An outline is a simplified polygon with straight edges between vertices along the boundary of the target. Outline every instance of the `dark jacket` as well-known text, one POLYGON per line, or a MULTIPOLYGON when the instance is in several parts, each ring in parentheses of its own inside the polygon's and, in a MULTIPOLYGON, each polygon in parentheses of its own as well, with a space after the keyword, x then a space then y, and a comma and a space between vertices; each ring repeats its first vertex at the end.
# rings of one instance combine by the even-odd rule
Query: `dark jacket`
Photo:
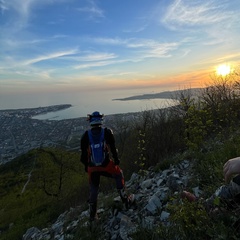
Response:
MULTIPOLYGON (((111 152, 111 155, 115 163, 119 164, 119 162, 117 150, 115 144, 115 139, 112 130, 108 128, 104 128, 104 137, 105 141, 109 148, 111 152)), ((82 152, 80 161, 85 165, 85 169, 88 165, 89 160, 88 157, 89 139, 88 134, 88 130, 87 132, 86 130, 81 139, 81 150, 82 152)), ((102 127, 93 127, 91 130, 93 135, 99 135, 101 131, 102 127)), ((103 165, 107 165, 110 160, 110 154, 109 152, 105 154, 105 159, 103 165)))

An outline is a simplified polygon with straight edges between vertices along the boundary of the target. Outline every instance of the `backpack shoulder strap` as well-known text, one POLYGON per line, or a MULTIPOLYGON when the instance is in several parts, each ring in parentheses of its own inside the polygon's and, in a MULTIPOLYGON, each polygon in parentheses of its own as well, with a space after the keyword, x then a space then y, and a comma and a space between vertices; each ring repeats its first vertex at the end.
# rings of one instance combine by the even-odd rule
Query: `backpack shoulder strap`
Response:
POLYGON ((88 133, 89 143, 92 144, 93 143, 93 139, 91 129, 90 129, 86 132, 88 133))
MULTIPOLYGON (((91 129, 90 129, 86 132, 88 132, 89 142, 91 144, 95 143, 96 140, 95 139, 91 131, 91 129)), ((101 130, 100 137, 99 141, 101 142, 104 141, 104 136, 105 138, 104 134, 105 136, 104 132, 105 134, 105 128, 102 128, 101 130)))
POLYGON ((105 128, 102 128, 101 131, 101 141, 104 141, 105 135, 105 128))

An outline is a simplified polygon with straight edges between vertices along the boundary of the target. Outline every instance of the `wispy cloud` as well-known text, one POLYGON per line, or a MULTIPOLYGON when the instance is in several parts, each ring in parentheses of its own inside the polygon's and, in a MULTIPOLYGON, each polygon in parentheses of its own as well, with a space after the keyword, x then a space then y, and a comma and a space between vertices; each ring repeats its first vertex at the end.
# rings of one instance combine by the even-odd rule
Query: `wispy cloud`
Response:
POLYGON ((181 43, 171 42, 164 42, 162 43, 154 40, 148 39, 143 40, 139 39, 141 40, 136 40, 127 44, 127 47, 132 48, 144 49, 145 51, 149 53, 149 56, 154 57, 164 56, 169 52, 177 48, 180 44, 181 43))
POLYGON ((93 54, 89 54, 84 56, 79 56, 75 58, 79 61, 100 61, 112 59, 117 58, 117 57, 118 56, 113 53, 91 53, 93 54))
POLYGON ((50 0, 52 1, 46 0, 13 0, 9 1, 5 0, 0 0, 0 9, 2 13, 2 14, 6 14, 9 16, 11 16, 9 21, 7 24, 8 29, 11 24, 12 28, 14 28, 10 30, 15 30, 15 33, 16 32, 28 26, 29 23, 33 14, 37 7, 47 5, 58 3, 59 4, 66 2, 68 2, 68 0, 50 0))
MULTIPOLYGON (((105 44, 110 43, 114 45, 122 45, 123 49, 132 49, 132 52, 128 51, 129 52, 128 57, 120 54, 116 55, 115 53, 96 53, 84 56, 75 56, 74 59, 78 61, 92 62, 90 63, 85 63, 77 65, 73 68, 78 69, 83 69, 95 67, 100 67, 110 65, 123 63, 128 62, 138 62, 142 61, 147 58, 163 58, 171 56, 171 51, 175 50, 179 45, 179 43, 160 43, 156 41, 151 40, 147 40, 129 39, 110 39, 108 38, 104 39, 100 39, 101 44, 105 44), (112 61, 107 61, 111 59, 116 59, 112 61)), ((118 52, 121 53, 121 51, 118 52)))
POLYGON ((177 48, 180 45, 177 43, 167 43, 165 44, 159 44, 153 47, 152 48, 149 52, 148 55, 148 57, 157 57, 155 58, 162 57, 171 57, 170 52, 177 48))
MULTIPOLYGON (((29 67, 27 71, 26 68, 34 64, 39 62, 46 61, 53 59, 62 58, 77 54, 78 53, 78 49, 71 49, 73 50, 61 51, 50 53, 36 57, 25 60, 21 59, 23 58, 14 57, 16 58, 10 57, 5 57, 4 61, 4 65, 3 62, 0 66, 0 69, 8 71, 9 70, 10 71, 17 72, 14 70, 22 67, 25 66, 24 71, 27 73, 32 69, 30 68, 29 67)), ((38 71, 43 71, 39 69, 38 69, 38 71)))
POLYGON ((148 26, 148 24, 144 24, 144 25, 139 27, 135 29, 127 29, 123 30, 123 32, 128 33, 139 33, 145 30, 148 26))
POLYGON ((113 38, 109 38, 105 37, 107 38, 98 38, 90 39, 93 41, 99 44, 114 45, 123 45, 127 44, 130 40, 129 39, 113 38))
POLYGON ((97 4, 92 0, 87 1, 89 2, 89 6, 79 8, 75 9, 80 12, 82 12, 88 14, 88 18, 93 19, 98 18, 102 18, 106 17, 104 16, 104 12, 99 6, 98 8, 97 4))
POLYGON ((155 58, 161 57, 165 57, 169 54, 168 53, 176 49, 182 43, 178 42, 165 42, 161 43, 161 42, 150 39, 138 39, 134 38, 128 39, 112 38, 114 39, 108 38, 98 38, 93 40, 96 41, 101 44, 109 44, 113 45, 122 46, 126 48, 133 49, 135 50, 135 54, 137 53, 141 54, 142 59, 150 57, 157 57, 155 58))
POLYGON ((83 81, 86 86, 89 82, 87 77, 91 75, 104 76, 100 81, 102 86, 107 79, 113 78, 113 83, 117 79, 126 79, 126 85, 130 81, 138 78, 145 80, 147 86, 151 74, 156 75, 156 83, 161 81, 158 75, 164 76, 172 74, 178 74, 178 71, 206 69, 218 62, 239 59, 239 55, 229 55, 238 51, 239 39, 239 26, 238 21, 240 14, 238 0, 210 0, 206 1, 200 0, 181 0, 145 2, 141 1, 137 4, 126 0, 118 4, 113 4, 112 1, 84 0, 0 0, 1 31, 0 46, 0 69, 1 79, 8 79, 14 83, 14 79, 30 81, 49 79, 53 82, 57 82, 60 78, 74 81, 73 77, 80 80, 76 80, 77 84, 81 85, 83 81), (125 15, 120 13, 126 10, 125 15))
POLYGON ((124 59, 109 60, 103 61, 97 61, 84 64, 85 63, 74 66, 74 69, 82 69, 94 67, 100 67, 109 65, 118 64, 129 62, 137 62, 141 60, 137 59, 133 59, 128 58, 124 59))
POLYGON ((8 8, 5 1, 4 0, 0 0, 0 10, 3 15, 5 11, 9 9, 8 8))
POLYGON ((198 64, 203 65, 214 65, 225 62, 232 62, 236 61, 238 64, 236 65, 239 65, 240 53, 231 53, 233 54, 228 54, 222 57, 217 57, 219 58, 214 57, 202 60, 203 61, 198 62, 198 64))
POLYGON ((2 16, 4 16, 6 20, 5 21, 5 30, 4 28, 4 24, 2 30, 9 31, 7 32, 17 31, 27 25, 28 21, 30 7, 32 2, 28 0, 24 0, 20 1, 16 0, 9 1, 1 0, 0 5, 2 16))
POLYGON ((203 1, 197 0, 193 1, 175 0, 173 4, 169 6, 169 7, 162 21, 166 24, 171 27, 184 26, 189 26, 213 24, 218 23, 229 18, 233 13, 225 10, 226 6, 222 0, 221 2, 214 0, 207 1, 203 1))
POLYGON ((39 80, 37 81, 42 81, 38 79, 50 79, 51 78, 51 74, 54 73, 54 69, 44 70, 37 68, 31 67, 25 68, 19 67, 18 65, 14 65, 10 67, 1 68, 0 66, 0 72, 2 76, 8 75, 8 78, 0 78, 0 83, 2 84, 6 84, 7 81, 10 85, 11 84, 13 83, 10 81, 16 82, 14 81, 18 82, 24 79, 24 81, 28 82, 28 81, 32 82, 34 78, 39 80), (15 80, 11 80, 12 75, 14 79, 15 80))
MULTIPOLYGON (((51 71, 39 71, 39 69, 37 70, 31 69, 33 70, 22 71, 24 70, 20 71, 16 71, 16 74, 20 76, 22 76, 29 77, 29 76, 33 77, 33 76, 38 78, 40 77, 42 79, 48 79, 52 78, 50 76, 51 71)), ((32 80, 33 79, 29 80, 32 81, 32 80)), ((26 82, 28 82, 27 80, 26 82)))
POLYGON ((75 66, 74 65, 74 69, 84 69, 94 67, 98 67, 105 66, 111 64, 112 64, 112 62, 106 61, 98 61, 100 62, 95 62, 86 64, 82 64, 75 66))
POLYGON ((79 51, 77 49, 73 49, 73 50, 58 52, 53 53, 46 55, 40 56, 33 59, 28 60, 23 62, 22 64, 25 65, 29 65, 39 62, 51 59, 53 59, 66 56, 74 54, 75 54, 79 51))

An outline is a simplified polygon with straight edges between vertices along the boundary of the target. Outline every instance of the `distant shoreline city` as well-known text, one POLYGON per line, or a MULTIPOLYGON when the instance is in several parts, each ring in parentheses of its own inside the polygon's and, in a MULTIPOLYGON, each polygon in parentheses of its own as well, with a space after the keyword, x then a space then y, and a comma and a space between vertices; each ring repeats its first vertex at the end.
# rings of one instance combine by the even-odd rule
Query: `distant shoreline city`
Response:
POLYGON ((29 108, 10 109, 9 108, 7 109, 0 110, 0 114, 2 112, 9 112, 24 111, 26 115, 27 112, 31 112, 31 114, 35 114, 33 116, 35 115, 42 114, 50 112, 58 111, 66 109, 72 107, 72 105, 70 104, 59 104, 57 105, 53 105, 41 107, 29 108))
MULTIPOLYGON (((57 119, 39 119, 35 116, 47 115, 49 113, 61 111, 61 112, 66 111, 71 108, 73 108, 73 104, 58 104, 44 107, 11 109, 0 110, 0 124, 1 128, 0 139, 0 164, 3 164, 27 152, 32 149, 44 147, 59 147, 79 151, 80 147, 79 145, 81 136, 89 126, 86 117, 79 117, 71 118, 67 117, 59 120, 57 119)), ((122 119, 127 120, 140 117, 141 111, 134 107, 134 111, 129 111, 130 108, 126 108, 126 105, 123 105, 125 113, 120 113, 106 114, 105 123, 112 128, 116 128, 115 123, 122 119)), ((166 93, 161 93, 163 97, 168 97, 174 92, 168 92, 168 96, 166 93)), ((142 95, 133 97, 131 98, 140 98, 144 99, 146 96, 142 95)), ((101 108, 108 110, 107 105, 105 105, 101 108)), ((98 110, 98 108, 89 110, 87 107, 87 111, 98 110)), ((163 109, 170 106, 162 106, 163 109)), ((150 111, 155 109, 146 109, 150 111)), ((122 99, 124 102, 126 99, 122 99)), ((118 108, 114 109, 118 111, 118 108)), ((76 109, 78 113, 78 109, 76 109)))
MULTIPOLYGON (((32 117, 40 114, 44 114, 53 111, 57 111, 69 108, 73 105, 69 104, 62 104, 60 105, 55 105, 44 107, 8 110, 0 110, 0 124, 1 128, 0 139, 0 164, 4 164, 21 155, 33 149, 44 147, 57 147, 64 148, 68 150, 73 150, 80 151, 80 137, 89 126, 88 122, 86 121, 86 117, 82 117, 70 119, 57 120, 43 120, 33 119, 32 117)), ((106 124, 110 126, 114 126, 114 122, 118 119, 122 118, 127 119, 133 118, 139 115, 139 113, 129 113, 125 114, 121 114, 107 115, 106 124)))

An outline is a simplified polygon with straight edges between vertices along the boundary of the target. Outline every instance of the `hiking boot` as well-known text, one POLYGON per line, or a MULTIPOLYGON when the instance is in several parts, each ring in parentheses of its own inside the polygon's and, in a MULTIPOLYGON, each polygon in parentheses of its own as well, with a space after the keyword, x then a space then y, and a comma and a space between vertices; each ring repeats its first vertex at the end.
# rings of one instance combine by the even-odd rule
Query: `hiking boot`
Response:
POLYGON ((122 189, 118 189, 118 192, 120 197, 123 202, 127 199, 128 196, 127 195, 124 188, 122 189))
POLYGON ((130 194, 129 196, 126 194, 125 189, 118 189, 119 194, 123 203, 124 203, 126 209, 129 209, 131 207, 135 200, 135 198, 134 194, 130 194))
POLYGON ((90 222, 96 221, 99 220, 99 219, 97 212, 94 216, 90 216, 90 222))
POLYGON ((90 216, 89 223, 89 227, 91 232, 96 232, 98 230, 99 224, 98 220, 99 220, 98 216, 96 213, 95 216, 90 216))
POLYGON ((93 203, 89 203, 89 207, 90 217, 90 222, 97 220, 98 220, 97 209, 97 203, 95 202, 93 203))
POLYGON ((94 217, 90 217, 90 222, 97 221, 99 220, 97 213, 94 217))
POLYGON ((133 194, 131 194, 126 198, 124 204, 125 202, 125 206, 127 210, 135 203, 135 195, 133 194))
POLYGON ((189 202, 193 202, 197 201, 197 197, 193 194, 187 191, 183 191, 181 196, 184 200, 184 198, 188 200, 189 202))

